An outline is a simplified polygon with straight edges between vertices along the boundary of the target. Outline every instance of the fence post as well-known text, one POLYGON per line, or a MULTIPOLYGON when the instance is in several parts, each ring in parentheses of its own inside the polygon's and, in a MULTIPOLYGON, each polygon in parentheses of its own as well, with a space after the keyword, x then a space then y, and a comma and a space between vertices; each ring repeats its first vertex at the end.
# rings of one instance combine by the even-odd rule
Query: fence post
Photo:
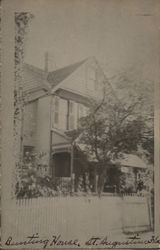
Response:
POLYGON ((98 190, 98 175, 96 175, 95 178, 95 191, 97 194, 98 190))
POLYGON ((148 206, 149 216, 150 226, 152 230, 154 226, 153 223, 153 219, 152 215, 153 217, 152 212, 151 200, 151 196, 147 196, 149 197, 146 197, 148 206))
POLYGON ((75 181, 75 175, 76 174, 72 173, 71 182, 71 193, 74 193, 75 189, 74 191, 75 181))

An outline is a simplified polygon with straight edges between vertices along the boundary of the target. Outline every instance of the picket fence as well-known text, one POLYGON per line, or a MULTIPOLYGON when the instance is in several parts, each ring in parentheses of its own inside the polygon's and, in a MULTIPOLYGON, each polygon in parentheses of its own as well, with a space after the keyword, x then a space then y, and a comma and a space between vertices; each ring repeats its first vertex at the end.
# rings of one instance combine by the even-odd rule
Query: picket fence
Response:
POLYGON ((5 212, 4 216, 8 224, 8 231, 6 237, 10 234, 14 239, 19 240, 23 237, 35 233, 39 233, 39 235, 47 236, 60 233, 62 235, 67 239, 79 236, 83 239, 95 235, 101 235, 112 234, 113 232, 122 234, 125 232, 134 232, 150 230, 151 226, 151 215, 149 203, 147 197, 132 195, 125 195, 121 196, 108 194, 109 195, 103 195, 99 197, 93 195, 83 196, 48 197, 28 199, 12 200, 9 207, 5 212))
MULTIPOLYGON (((32 206, 32 207, 36 206, 36 207, 40 205, 41 206, 45 205, 46 203, 49 204, 51 203, 51 205, 53 201, 56 202, 61 201, 61 198, 63 201, 72 200, 74 197, 75 199, 84 200, 85 202, 90 201, 92 201, 95 197, 99 197, 97 195, 97 193, 93 193, 89 194, 83 193, 79 194, 75 193, 71 195, 59 195, 52 197, 47 197, 29 198, 21 198, 13 200, 12 199, 12 204, 20 206, 32 206)), ((132 193, 125 193, 122 195, 120 195, 116 193, 112 193, 106 192, 108 193, 102 193, 100 198, 107 197, 135 197, 136 201, 138 199, 139 201, 145 197, 146 199, 146 196, 142 194, 132 193)))

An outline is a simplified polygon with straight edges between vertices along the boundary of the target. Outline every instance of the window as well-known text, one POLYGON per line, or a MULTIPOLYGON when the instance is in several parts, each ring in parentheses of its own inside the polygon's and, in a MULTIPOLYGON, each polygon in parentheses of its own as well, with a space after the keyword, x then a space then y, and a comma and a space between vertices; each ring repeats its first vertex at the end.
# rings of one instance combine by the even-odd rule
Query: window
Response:
POLYGON ((60 98, 59 113, 59 127, 57 128, 64 130, 68 129, 67 128, 67 116, 68 110, 67 112, 68 108, 68 105, 67 100, 60 98))
POLYGON ((69 130, 75 129, 75 116, 74 118, 75 110, 75 106, 73 101, 69 101, 69 130))
POLYGON ((53 116, 52 121, 52 126, 55 128, 62 130, 66 130, 67 128, 67 121, 68 105, 68 101, 64 99, 57 96, 55 96, 53 100, 53 105, 52 109, 53 108, 52 112, 53 116))
POLYGON ((68 103, 68 109, 67 124, 67 130, 70 130, 77 129, 78 113, 78 104, 76 102, 69 100, 68 103))
POLYGON ((89 67, 88 69, 88 73, 87 86, 89 90, 95 91, 97 88, 96 77, 96 73, 94 68, 93 67, 89 67))

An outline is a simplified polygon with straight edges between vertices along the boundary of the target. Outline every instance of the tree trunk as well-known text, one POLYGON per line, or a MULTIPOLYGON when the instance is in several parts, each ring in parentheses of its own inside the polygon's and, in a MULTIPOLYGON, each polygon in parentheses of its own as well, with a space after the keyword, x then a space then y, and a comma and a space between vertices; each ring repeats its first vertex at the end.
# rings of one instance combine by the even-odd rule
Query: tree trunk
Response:
POLYGON ((104 186, 106 179, 107 172, 106 167, 107 169, 106 164, 104 166, 104 163, 101 167, 101 168, 98 178, 98 196, 100 197, 104 189, 104 186))

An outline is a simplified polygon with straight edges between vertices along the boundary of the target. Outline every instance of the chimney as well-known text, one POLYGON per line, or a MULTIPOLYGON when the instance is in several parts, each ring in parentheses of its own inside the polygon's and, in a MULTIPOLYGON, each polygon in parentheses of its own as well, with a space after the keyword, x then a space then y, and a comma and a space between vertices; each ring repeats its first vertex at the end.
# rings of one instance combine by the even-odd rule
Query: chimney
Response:
POLYGON ((43 82, 44 85, 42 86, 45 86, 47 91, 50 91, 51 89, 51 87, 47 79, 49 68, 49 61, 48 50, 46 53, 45 51, 44 60, 45 58, 44 63, 44 84, 43 82))
POLYGON ((48 69, 49 65, 47 64, 49 64, 48 60, 49 62, 48 53, 49 52, 45 52, 45 63, 44 67, 45 65, 44 69, 46 73, 48 73, 48 69))

